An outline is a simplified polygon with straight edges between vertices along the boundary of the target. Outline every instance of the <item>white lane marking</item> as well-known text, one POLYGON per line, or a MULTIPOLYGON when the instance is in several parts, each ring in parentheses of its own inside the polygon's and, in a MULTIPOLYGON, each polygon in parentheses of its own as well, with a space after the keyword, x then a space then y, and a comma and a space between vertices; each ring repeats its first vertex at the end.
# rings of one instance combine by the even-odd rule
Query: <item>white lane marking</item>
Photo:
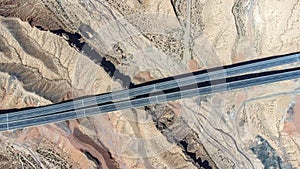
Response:
POLYGON ((82 107, 84 107, 84 102, 85 101, 81 100, 82 107))
MULTIPOLYGON (((80 112, 76 111, 77 118, 82 118, 86 117, 86 113, 84 109, 82 110, 80 110, 78 111, 80 112), (83 117, 81 116, 82 112, 83 111, 83 117)), ((82 107, 84 107, 84 102, 82 99, 81 102, 82 107)))
POLYGON ((7 130, 9 130, 9 120, 8 122, 9 118, 8 120, 8 114, 6 114, 7 126, 7 130))

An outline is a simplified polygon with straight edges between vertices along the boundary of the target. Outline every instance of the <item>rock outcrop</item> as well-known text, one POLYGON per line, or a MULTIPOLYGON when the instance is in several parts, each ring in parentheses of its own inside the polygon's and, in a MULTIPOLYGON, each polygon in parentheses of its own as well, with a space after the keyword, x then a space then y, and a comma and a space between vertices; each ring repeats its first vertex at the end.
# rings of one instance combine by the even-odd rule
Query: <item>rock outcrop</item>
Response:
MULTIPOLYGON (((100 94, 156 79, 202 69, 226 65, 242 61, 300 51, 299 28, 300 3, 296 0, 284 1, 270 1, 236 0, 222 1, 172 0, 168 1, 134 0, 119 1, 107 0, 1 0, 0 8, 0 109, 8 109, 40 106, 88 95, 100 94)), ((299 150, 300 143, 299 136, 298 80, 295 80, 206 96, 185 99, 168 103, 121 111, 53 124, 28 128, 0 133, 1 168, 84 168, 262 168, 274 164, 265 162, 261 154, 263 147, 272 151, 273 157, 280 158, 280 165, 296 168, 300 167, 299 150)))

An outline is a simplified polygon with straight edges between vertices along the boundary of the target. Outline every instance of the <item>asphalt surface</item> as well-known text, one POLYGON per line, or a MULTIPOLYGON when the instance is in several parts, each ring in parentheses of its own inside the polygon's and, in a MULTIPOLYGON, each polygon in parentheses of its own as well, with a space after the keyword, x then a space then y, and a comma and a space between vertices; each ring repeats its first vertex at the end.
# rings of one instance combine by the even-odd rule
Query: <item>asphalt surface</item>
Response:
POLYGON ((206 95, 218 92, 222 92, 230 90, 234 90, 244 88, 276 82, 293 79, 300 78, 300 68, 292 68, 294 69, 289 69, 259 73, 250 74, 246 75, 214 80, 211 83, 211 85, 202 87, 198 85, 192 85, 190 89, 180 90, 175 92, 165 93, 158 93, 155 95, 150 95, 147 97, 138 98, 131 100, 120 101, 115 103, 110 103, 103 105, 99 106, 95 106, 83 109, 64 112, 31 118, 12 121, 10 119, 8 122, 0 124, 0 131, 16 129, 32 126, 68 120, 85 117, 98 114, 101 114, 113 111, 145 106, 147 105, 161 103, 181 99, 193 97, 201 95, 206 95))
POLYGON ((191 73, 188 77, 180 78, 176 78, 173 80, 147 85, 135 88, 108 93, 102 95, 87 97, 88 98, 79 99, 68 102, 41 107, 25 110, 0 114, 0 123, 5 123, 11 121, 15 121, 23 119, 42 116, 61 112, 75 110, 79 111, 80 109, 91 106, 95 106, 106 103, 119 101, 123 100, 127 100, 134 97, 165 90, 176 88, 183 86, 192 85, 203 82, 210 81, 223 78, 246 73, 270 68, 283 65, 295 63, 299 63, 300 59, 300 55, 299 52, 294 54, 280 56, 273 58, 267 58, 264 60, 255 62, 251 62, 233 67, 226 68, 222 68, 207 70, 207 73, 200 74, 194 75, 191 73))

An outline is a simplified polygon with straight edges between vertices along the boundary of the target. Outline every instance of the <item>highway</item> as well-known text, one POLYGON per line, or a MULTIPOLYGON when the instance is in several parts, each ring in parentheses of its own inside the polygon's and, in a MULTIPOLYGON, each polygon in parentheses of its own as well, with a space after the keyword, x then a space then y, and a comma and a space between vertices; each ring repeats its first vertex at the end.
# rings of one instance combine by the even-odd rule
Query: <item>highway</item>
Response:
POLYGON ((137 107, 166 102, 180 99, 193 97, 201 95, 207 95, 218 92, 222 92, 230 90, 235 90, 243 88, 271 83, 276 82, 293 79, 300 78, 300 68, 294 68, 290 69, 287 69, 275 71, 270 71, 261 73, 257 73, 220 79, 214 80, 212 81, 210 86, 198 87, 198 85, 191 85, 192 88, 168 93, 159 93, 146 97, 138 98, 130 100, 125 100, 114 103, 110 103, 99 106, 94 106, 86 108, 79 110, 75 110, 69 111, 37 117, 17 120, 13 121, 8 121, 0 124, 0 131, 15 129, 18 129, 31 126, 47 124, 48 123, 63 121, 68 120, 85 117, 98 114, 101 114, 113 111, 120 110, 137 107))
POLYGON ((9 121, 15 121, 23 119, 42 116, 66 111, 77 110, 87 107, 91 106, 95 106, 113 101, 114 102, 129 99, 138 96, 156 92, 175 88, 183 86, 191 85, 203 82, 210 81, 223 78, 246 73, 270 68, 294 63, 299 63, 300 59, 300 53, 293 53, 293 54, 274 57, 266 58, 261 61, 255 61, 243 64, 238 65, 233 67, 225 68, 220 67, 207 70, 207 73, 197 74, 195 75, 191 73, 189 76, 181 78, 176 78, 172 80, 157 83, 129 89, 127 90, 123 90, 96 96, 93 96, 81 99, 78 99, 68 102, 57 104, 31 109, 2 114, 0 114, 0 123, 5 123, 9 121))

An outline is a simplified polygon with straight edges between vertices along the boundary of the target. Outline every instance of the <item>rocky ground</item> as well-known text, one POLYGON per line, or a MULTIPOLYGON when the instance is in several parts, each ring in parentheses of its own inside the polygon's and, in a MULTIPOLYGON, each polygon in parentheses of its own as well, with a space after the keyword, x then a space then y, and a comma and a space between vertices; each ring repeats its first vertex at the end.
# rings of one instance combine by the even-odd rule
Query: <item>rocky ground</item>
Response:
MULTIPOLYGON (((0 109, 32 107, 56 103, 78 97, 113 91, 156 79, 212 67, 221 66, 252 59, 300 51, 300 2, 296 0, 273 1, 237 0, 222 1, 192 0, 172 0, 168 1, 132 0, 116 1, 108 0, 0 0, 0 109)), ((121 111, 80 119, 0 133, 0 166, 8 168, 273 168, 300 168, 300 139, 299 80, 294 80, 240 90, 193 98, 134 109, 121 111)))

